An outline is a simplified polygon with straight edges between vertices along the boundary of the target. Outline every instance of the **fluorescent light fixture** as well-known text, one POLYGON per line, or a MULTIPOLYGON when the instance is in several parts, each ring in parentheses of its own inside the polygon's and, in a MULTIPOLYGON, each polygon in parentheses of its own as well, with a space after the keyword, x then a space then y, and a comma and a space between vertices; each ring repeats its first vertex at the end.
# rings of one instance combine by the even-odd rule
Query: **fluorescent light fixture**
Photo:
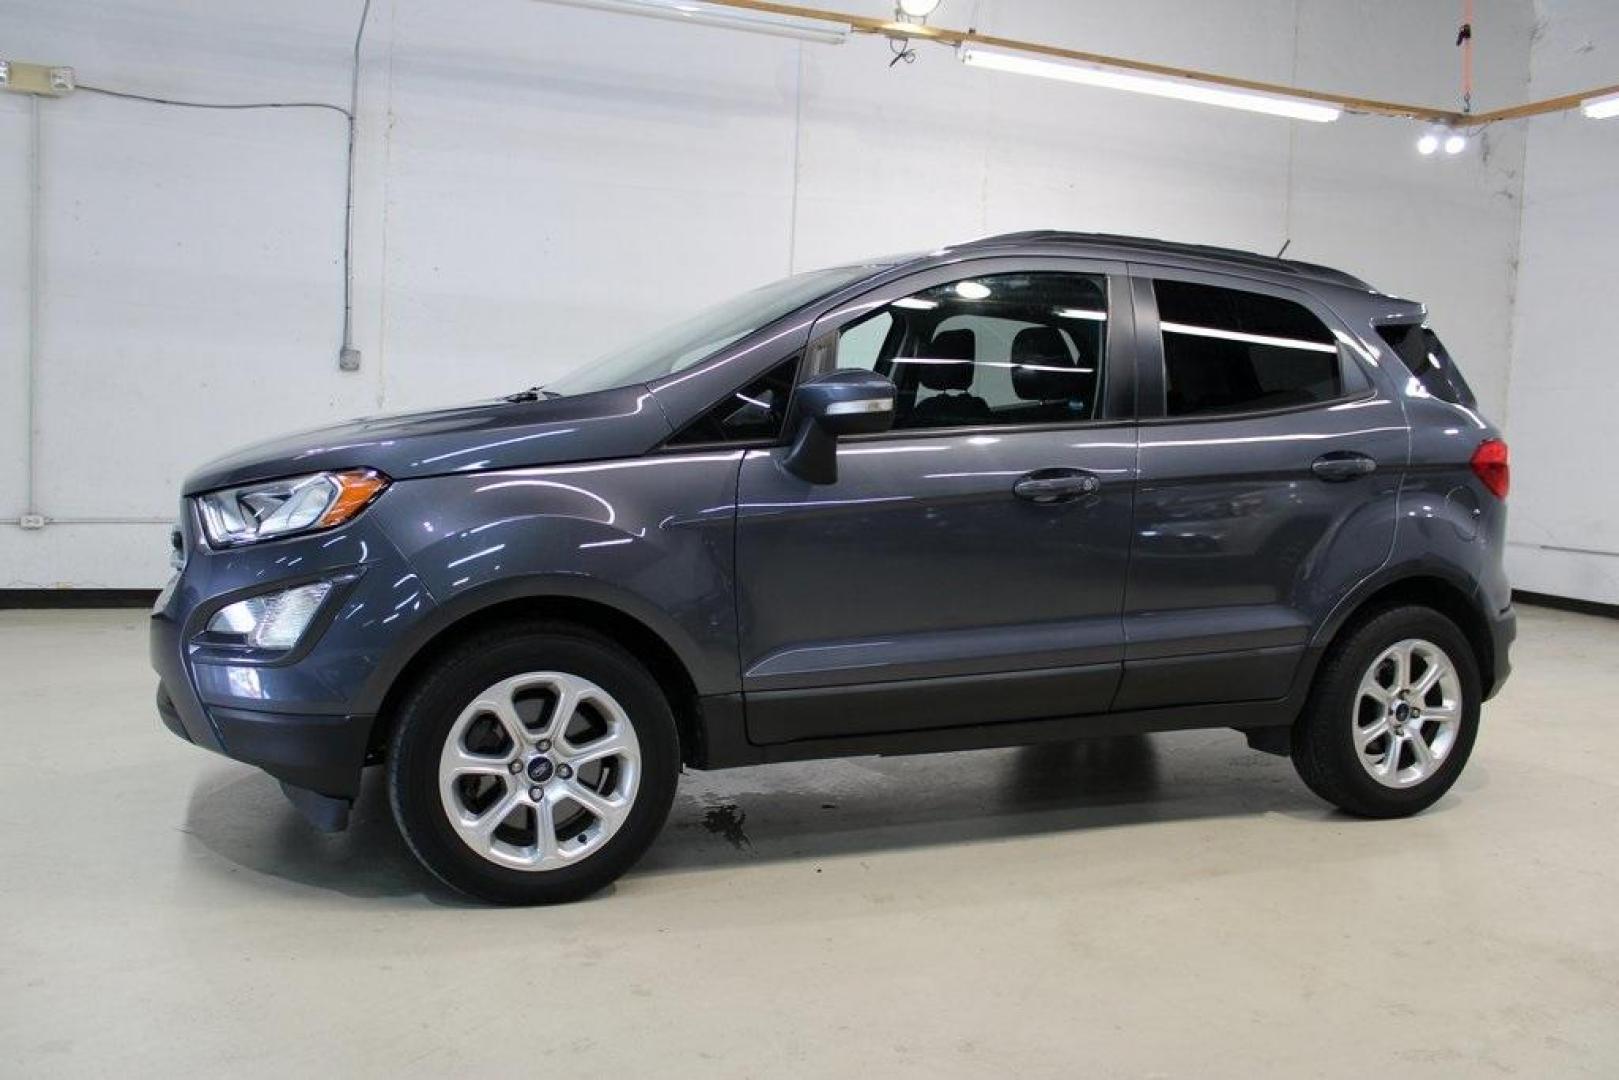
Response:
POLYGON ((1581 105, 1582 111, 1587 118, 1596 119, 1605 119, 1619 116, 1619 92, 1584 100, 1581 105))
POLYGON ((1107 321, 1107 315, 1106 311, 1074 308, 1063 308, 1055 310, 1054 314, 1059 318, 1080 319, 1094 321, 1107 321))
POLYGON ((1186 79, 1142 75, 1102 66, 1038 58, 1014 52, 964 44, 957 48, 958 58, 967 65, 1225 107, 1315 122, 1328 122, 1338 119, 1343 110, 1338 106, 1300 98, 1223 87, 1186 79))
POLYGON ((852 33, 852 27, 845 23, 732 8, 699 0, 544 0, 551 3, 583 8, 644 16, 831 44, 841 44, 852 33))
POLYGON ((917 310, 930 310, 938 306, 938 301, 929 300, 916 297, 907 297, 892 302, 892 307, 917 310))

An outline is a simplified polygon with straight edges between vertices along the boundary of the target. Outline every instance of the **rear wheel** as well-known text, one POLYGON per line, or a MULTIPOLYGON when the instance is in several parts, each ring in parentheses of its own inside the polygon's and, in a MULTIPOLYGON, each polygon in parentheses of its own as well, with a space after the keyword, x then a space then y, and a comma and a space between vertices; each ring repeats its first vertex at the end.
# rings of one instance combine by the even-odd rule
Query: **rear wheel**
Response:
POLYGON ((648 672, 613 643, 583 630, 535 623, 478 635, 447 654, 406 697, 389 748, 389 790, 396 820, 410 848, 430 871, 457 889, 493 902, 523 904, 567 901, 593 893, 623 874, 651 843, 667 815, 679 770, 678 740, 668 703, 648 672))
POLYGON ((1406 606, 1375 613, 1346 632, 1325 659, 1304 712, 1293 728, 1292 758, 1303 780, 1317 794, 1348 812, 1367 817, 1396 817, 1416 813, 1439 799, 1458 778, 1476 738, 1482 693, 1476 660, 1465 636, 1448 618, 1429 608, 1406 606))

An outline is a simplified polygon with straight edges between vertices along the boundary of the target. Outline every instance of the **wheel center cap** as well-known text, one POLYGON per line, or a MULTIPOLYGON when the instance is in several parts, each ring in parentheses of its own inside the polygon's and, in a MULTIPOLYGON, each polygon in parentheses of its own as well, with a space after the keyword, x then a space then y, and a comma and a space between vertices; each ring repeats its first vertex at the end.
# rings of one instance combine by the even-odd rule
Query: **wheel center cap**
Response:
POLYGON ((528 762, 526 769, 527 774, 530 780, 538 783, 542 783, 550 779, 554 772, 554 765, 547 757, 535 757, 528 762))
POLYGON ((1394 717, 1397 723, 1402 724, 1406 722, 1410 715, 1411 709, 1408 703, 1401 701, 1394 707, 1394 717))

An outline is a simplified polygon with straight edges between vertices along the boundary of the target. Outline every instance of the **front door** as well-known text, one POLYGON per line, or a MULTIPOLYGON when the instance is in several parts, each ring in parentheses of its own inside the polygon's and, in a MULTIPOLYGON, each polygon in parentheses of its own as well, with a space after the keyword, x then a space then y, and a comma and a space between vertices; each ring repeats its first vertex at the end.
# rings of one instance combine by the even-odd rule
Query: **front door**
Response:
POLYGON ((1322 304, 1302 292, 1237 278, 1136 267, 1135 308, 1140 321, 1141 397, 1140 473, 1125 612, 1126 662, 1116 709, 1276 699, 1289 691, 1312 629, 1332 607, 1386 560, 1394 538, 1396 497, 1408 457, 1408 433, 1401 406, 1362 355, 1364 348, 1322 304))
POLYGON ((749 451, 740 468, 737 521, 737 563, 741 661, 750 738, 760 745, 1105 712, 1118 685, 1123 657, 1122 608, 1135 470, 1130 300, 1121 267, 1066 260, 989 260, 932 271, 886 287, 825 316, 812 335, 809 368, 864 367, 889 375, 899 389, 894 431, 841 442, 836 483, 812 485, 783 469, 783 448, 749 451))

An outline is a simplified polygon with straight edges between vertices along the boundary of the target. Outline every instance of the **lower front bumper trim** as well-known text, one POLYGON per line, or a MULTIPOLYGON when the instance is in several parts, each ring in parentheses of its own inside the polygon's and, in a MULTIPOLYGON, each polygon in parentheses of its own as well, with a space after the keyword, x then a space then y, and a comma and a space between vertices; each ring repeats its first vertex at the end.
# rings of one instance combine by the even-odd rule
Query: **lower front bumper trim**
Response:
POLYGON ((345 830, 348 826, 352 800, 332 797, 282 781, 280 785, 287 798, 312 826, 323 832, 334 833, 345 830))

